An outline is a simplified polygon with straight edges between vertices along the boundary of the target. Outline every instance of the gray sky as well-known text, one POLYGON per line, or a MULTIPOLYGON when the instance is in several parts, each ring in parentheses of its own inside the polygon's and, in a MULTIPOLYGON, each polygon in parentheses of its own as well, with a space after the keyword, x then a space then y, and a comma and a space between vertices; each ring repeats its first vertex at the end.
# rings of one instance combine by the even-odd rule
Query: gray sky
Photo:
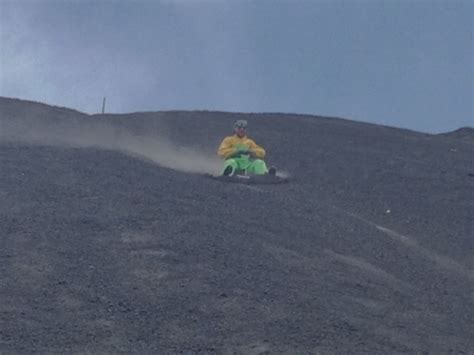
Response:
POLYGON ((19 1, 0 0, 0 96, 15 97, 74 108, 89 113, 101 111, 102 97, 107 96, 107 112, 151 111, 177 109, 199 109, 247 112, 272 112, 305 113, 341 117, 436 133, 474 125, 473 95, 473 29, 474 1, 369 0, 325 1, 274 0, 248 1, 243 0, 93 1, 19 1))

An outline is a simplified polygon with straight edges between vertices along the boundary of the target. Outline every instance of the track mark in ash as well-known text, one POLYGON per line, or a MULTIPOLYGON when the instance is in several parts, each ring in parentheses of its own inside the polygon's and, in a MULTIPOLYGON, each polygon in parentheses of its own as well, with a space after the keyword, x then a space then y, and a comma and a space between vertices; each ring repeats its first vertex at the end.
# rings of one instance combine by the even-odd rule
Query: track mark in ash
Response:
POLYGON ((420 253, 428 259, 436 263, 440 266, 451 271, 462 275, 474 281, 474 274, 472 270, 468 270, 462 266, 462 265, 448 257, 438 254, 421 246, 413 239, 385 227, 375 224, 376 228, 381 231, 393 238, 397 239, 406 245, 414 249, 420 253))
POLYGON ((437 254, 437 253, 424 247, 419 245, 417 241, 410 237, 397 232, 393 230, 375 223, 354 213, 346 211, 336 206, 331 206, 334 208, 360 221, 373 227, 386 235, 412 249, 422 255, 427 259, 435 263, 444 269, 457 274, 474 281, 474 273, 472 270, 468 270, 458 262, 446 256, 437 254))
POLYGON ((328 249, 323 250, 327 255, 336 260, 351 267, 355 267, 394 286, 399 289, 406 289, 404 290, 412 289, 412 286, 408 285, 391 274, 378 267, 371 263, 359 258, 338 253, 328 249))

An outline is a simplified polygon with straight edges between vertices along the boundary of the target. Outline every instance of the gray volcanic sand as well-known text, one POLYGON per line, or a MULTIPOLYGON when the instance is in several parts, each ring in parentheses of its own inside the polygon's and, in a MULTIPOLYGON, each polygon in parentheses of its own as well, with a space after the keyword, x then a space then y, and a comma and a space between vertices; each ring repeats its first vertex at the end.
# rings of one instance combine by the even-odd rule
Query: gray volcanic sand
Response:
POLYGON ((464 354, 474 352, 473 332, 474 286, 473 235, 474 135, 469 127, 450 134, 432 135, 339 119, 283 114, 237 114, 210 112, 156 112, 121 115, 86 115, 72 110, 1 97, 0 106, 0 353, 49 352, 136 352, 260 354, 265 353, 399 353, 416 352, 464 354), (203 173, 217 173, 222 165, 214 153, 236 118, 249 119, 249 134, 268 150, 267 162, 281 168, 292 180, 284 185, 253 185, 227 184, 205 177, 203 173))

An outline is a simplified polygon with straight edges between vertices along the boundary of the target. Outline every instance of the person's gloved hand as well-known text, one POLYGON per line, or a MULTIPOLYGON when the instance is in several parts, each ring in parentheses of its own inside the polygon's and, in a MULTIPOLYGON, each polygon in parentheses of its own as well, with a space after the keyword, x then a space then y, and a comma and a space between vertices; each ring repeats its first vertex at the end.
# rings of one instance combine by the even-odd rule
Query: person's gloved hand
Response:
POLYGON ((239 151, 239 154, 242 155, 247 155, 252 158, 256 158, 257 157, 255 151, 252 149, 247 149, 239 151))
POLYGON ((242 155, 247 154, 247 151, 239 149, 235 149, 234 152, 235 153, 232 153, 231 157, 236 158, 240 157, 242 155))
POLYGON ((257 157, 255 151, 253 149, 249 149, 247 152, 247 153, 251 158, 255 158, 257 157))
POLYGON ((238 146, 236 149, 235 154, 234 152, 233 156, 238 157, 243 155, 247 155, 251 157, 252 158, 256 158, 256 155, 253 149, 248 148, 250 147, 244 146, 238 146))
POLYGON ((249 148, 246 146, 242 145, 237 147, 236 148, 236 154, 239 155, 248 154, 249 148))

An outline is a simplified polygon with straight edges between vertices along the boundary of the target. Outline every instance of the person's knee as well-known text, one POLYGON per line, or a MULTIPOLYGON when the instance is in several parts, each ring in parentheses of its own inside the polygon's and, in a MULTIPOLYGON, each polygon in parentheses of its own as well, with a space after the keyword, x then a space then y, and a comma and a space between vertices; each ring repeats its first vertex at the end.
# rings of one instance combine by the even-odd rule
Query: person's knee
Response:
POLYGON ((232 158, 231 159, 227 159, 225 162, 225 166, 229 166, 229 165, 233 167, 234 169, 238 167, 238 164, 236 160, 232 158))
POLYGON ((238 162, 234 159, 227 159, 225 162, 223 172, 222 170, 222 175, 227 176, 233 176, 238 166, 238 162))
POLYGON ((257 159, 253 161, 253 167, 254 173, 260 174, 264 174, 267 172, 267 168, 265 163, 264 161, 260 159, 257 159))

